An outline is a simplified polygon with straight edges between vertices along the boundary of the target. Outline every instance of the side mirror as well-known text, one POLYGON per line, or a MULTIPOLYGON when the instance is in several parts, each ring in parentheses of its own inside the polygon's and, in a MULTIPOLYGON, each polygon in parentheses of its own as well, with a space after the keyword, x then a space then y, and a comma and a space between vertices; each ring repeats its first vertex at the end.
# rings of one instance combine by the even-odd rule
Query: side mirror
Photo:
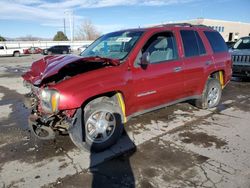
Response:
POLYGON ((145 69, 150 63, 149 56, 150 56, 149 52, 145 52, 145 54, 144 52, 141 58, 140 64, 143 69, 145 69))

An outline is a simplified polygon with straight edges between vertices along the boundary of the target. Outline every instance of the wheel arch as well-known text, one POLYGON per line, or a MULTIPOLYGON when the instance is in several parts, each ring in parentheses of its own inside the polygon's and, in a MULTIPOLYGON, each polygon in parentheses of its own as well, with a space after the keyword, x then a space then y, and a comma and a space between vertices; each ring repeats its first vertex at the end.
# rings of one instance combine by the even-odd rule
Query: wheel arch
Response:
POLYGON ((225 72, 222 68, 222 70, 217 70, 213 72, 208 76, 211 78, 217 78, 215 79, 219 80, 220 83, 222 88, 224 88, 225 84, 225 72))
POLYGON ((94 104, 103 101, 109 101, 113 103, 115 105, 119 106, 120 110, 120 113, 122 118, 122 122, 125 123, 126 123, 127 120, 126 115, 126 109, 125 98, 123 92, 118 90, 119 91, 111 91, 107 92, 92 96, 87 99, 82 103, 81 107, 84 111, 85 110, 92 104, 94 104))
POLYGON ((14 54, 18 52, 20 54, 22 53, 18 50, 14 50, 16 51, 13 51, 13 57, 14 55, 14 54))

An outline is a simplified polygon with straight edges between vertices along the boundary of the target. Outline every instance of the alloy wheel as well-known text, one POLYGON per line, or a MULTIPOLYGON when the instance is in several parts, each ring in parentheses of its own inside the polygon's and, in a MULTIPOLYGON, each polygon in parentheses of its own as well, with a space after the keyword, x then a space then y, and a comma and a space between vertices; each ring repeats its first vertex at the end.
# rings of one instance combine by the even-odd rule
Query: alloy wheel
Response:
POLYGON ((90 140, 95 143, 102 143, 106 141, 113 135, 115 128, 116 124, 116 120, 115 119, 114 114, 108 111, 98 111, 93 113, 89 116, 89 117, 86 122, 86 135, 88 138, 90 140))

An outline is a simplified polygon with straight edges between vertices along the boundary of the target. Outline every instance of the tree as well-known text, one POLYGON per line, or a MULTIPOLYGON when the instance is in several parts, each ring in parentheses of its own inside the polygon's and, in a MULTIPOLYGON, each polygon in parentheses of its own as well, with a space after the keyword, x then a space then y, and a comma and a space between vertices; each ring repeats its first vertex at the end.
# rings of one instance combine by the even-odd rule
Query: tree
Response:
POLYGON ((6 41, 6 39, 0 35, 0 41, 6 41))
POLYGON ((54 36, 53 40, 56 41, 68 41, 68 39, 66 35, 61 31, 58 31, 56 35, 54 36))
POLYGON ((78 32, 77 39, 80 40, 94 40, 100 36, 100 32, 97 29, 93 24, 91 20, 87 19, 85 19, 80 26, 78 30, 78 32))

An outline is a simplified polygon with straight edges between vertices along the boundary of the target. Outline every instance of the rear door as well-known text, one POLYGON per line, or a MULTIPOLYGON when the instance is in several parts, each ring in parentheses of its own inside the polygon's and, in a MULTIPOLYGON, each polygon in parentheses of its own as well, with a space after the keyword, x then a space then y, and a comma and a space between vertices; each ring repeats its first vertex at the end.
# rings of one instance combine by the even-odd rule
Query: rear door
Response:
POLYGON ((213 60, 211 55, 205 47, 204 42, 197 31, 192 29, 181 29, 180 32, 181 37, 183 46, 183 64, 184 62, 183 69, 184 83, 185 91, 187 96, 196 96, 200 95, 203 89, 204 85, 204 80, 207 80, 205 72, 205 69, 208 67, 214 66, 213 60))
POLYGON ((155 34, 149 38, 139 53, 134 64, 134 67, 132 71, 134 94, 134 99, 135 99, 132 111, 141 111, 162 105, 169 102, 173 101, 182 97, 183 91, 183 82, 181 68, 182 70, 182 63, 179 59, 176 42, 175 36, 173 32, 168 31, 155 34), (143 53, 149 53, 150 64, 144 68, 140 66, 140 59, 143 53))
POLYGON ((53 53, 59 54, 61 50, 61 47, 59 46, 55 46, 55 52, 53 53))

